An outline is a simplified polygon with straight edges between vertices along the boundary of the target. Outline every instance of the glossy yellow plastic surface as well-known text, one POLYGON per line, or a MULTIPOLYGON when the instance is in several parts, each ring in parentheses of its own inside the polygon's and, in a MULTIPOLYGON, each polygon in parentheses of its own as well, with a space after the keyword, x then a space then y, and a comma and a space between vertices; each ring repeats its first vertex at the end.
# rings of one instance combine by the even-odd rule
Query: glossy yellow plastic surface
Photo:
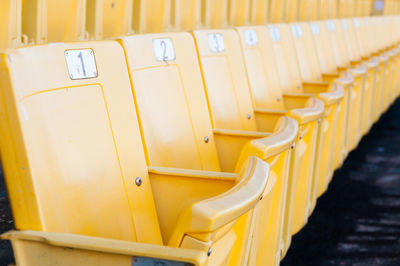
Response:
POLYGON ((22 19, 22 32, 26 37, 28 42, 38 44, 49 42, 68 42, 82 40, 86 39, 85 26, 85 22, 86 0, 75 0, 71 1, 63 0, 23 0, 22 19))
MULTIPOLYGON (((275 40, 280 39, 274 42, 274 50, 278 66, 280 65, 280 72, 285 74, 281 74, 281 78, 282 86, 285 91, 298 94, 315 95, 325 103, 324 116, 319 125, 319 129, 317 147, 312 174, 312 179, 310 187, 310 191, 307 198, 309 203, 308 215, 311 213, 315 205, 317 184, 319 179, 326 179, 330 178, 332 171, 331 163, 333 151, 332 134, 337 131, 338 111, 337 107, 344 95, 343 89, 338 86, 330 86, 330 84, 318 78, 318 72, 319 64, 314 50, 307 46, 306 41, 312 44, 313 41, 311 36, 305 40, 304 36, 307 29, 301 27, 307 24, 294 24, 292 25, 282 24, 272 26, 279 30, 279 36, 275 32, 275 40), (312 57, 309 61, 307 57, 312 57)), ((299 230, 302 225, 298 223, 293 230, 299 230)))
POLYGON ((21 0, 5 0, 0 2, 0 51, 4 50, 8 48, 20 46, 21 42, 21 0))
POLYGON ((227 26, 228 24, 228 8, 229 0, 203 0, 202 3, 202 24, 204 28, 223 28, 227 26))
POLYGON ((298 20, 301 21, 310 21, 315 20, 319 18, 320 6, 320 0, 300 0, 299 3, 298 20))
POLYGON ((236 26, 241 26, 248 25, 249 23, 250 8, 251 2, 250 0, 229 0, 228 9, 228 21, 229 25, 236 26))
POLYGON ((250 13, 249 18, 251 26, 252 25, 264 25, 268 22, 269 12, 269 1, 261 0, 250 0, 250 13))
MULTIPOLYGON (((296 122, 288 118, 282 118, 276 125, 276 130, 272 134, 253 131, 233 127, 215 126, 215 120, 210 121, 209 105, 213 111, 216 105, 223 106, 226 102, 211 102, 210 95, 206 97, 194 41, 191 35, 187 33, 171 33, 165 34, 134 36, 121 39, 127 55, 138 112, 145 143, 147 160, 152 169, 161 166, 213 171, 238 171, 246 158, 250 155, 255 155, 270 163, 272 171, 269 177, 277 180, 276 187, 271 193, 273 198, 261 203, 253 216, 241 218, 242 227, 237 226, 233 229, 239 236, 232 249, 232 257, 228 258, 229 265, 236 265, 249 260, 253 261, 255 255, 247 255, 250 250, 256 254, 265 250, 258 246, 264 243, 258 238, 253 238, 254 242, 246 242, 246 231, 249 223, 270 239, 275 231, 270 224, 278 221, 281 210, 280 201, 276 202, 276 198, 280 199, 283 195, 288 166, 290 148, 297 134, 297 127, 296 122), (173 45, 174 56, 164 60, 157 60, 154 53, 154 44, 159 40, 165 41, 170 40, 173 45)), ((164 205, 162 194, 168 190, 158 177, 154 176, 152 180, 153 187, 157 187, 154 193, 156 199, 160 195, 158 210, 160 210, 159 219, 170 227, 176 222, 169 219, 171 211, 171 206, 180 206, 180 202, 164 205)), ((200 187, 193 186, 193 191, 188 191, 189 194, 196 194, 200 187)), ((234 120, 236 114, 227 109, 227 114, 234 120)))
MULTIPOLYGON (((215 128, 226 128, 232 130, 241 130, 265 132, 274 132, 279 125, 279 117, 283 117, 287 112, 271 114, 271 113, 253 109, 252 100, 242 56, 239 37, 237 33, 233 30, 205 30, 194 32, 199 54, 200 61, 213 123, 215 128)), ((258 252, 256 262, 260 265, 273 265, 280 261, 282 243, 283 226, 285 211, 285 204, 287 197, 287 193, 289 162, 288 152, 270 159, 276 163, 275 173, 278 178, 277 189, 272 202, 272 210, 268 226, 265 230, 265 234, 262 240, 264 248, 258 252)), ((291 130, 293 134, 291 140, 293 142, 298 133, 291 130)))
MULTIPOLYGON (((270 113, 270 115, 284 113, 295 118, 299 123, 300 129, 297 142, 292 153, 291 163, 290 167, 283 234, 283 245, 282 256, 286 253, 291 241, 291 235, 292 215, 294 207, 294 203, 303 197, 299 191, 303 189, 306 194, 310 183, 311 175, 308 169, 313 167, 313 157, 315 153, 315 140, 317 132, 315 128, 316 120, 321 116, 315 116, 318 104, 312 107, 312 96, 303 97, 303 100, 308 99, 302 107, 297 103, 297 107, 291 106, 294 99, 294 95, 285 95, 282 90, 277 63, 274 55, 273 42, 271 38, 270 29, 264 26, 258 27, 245 27, 237 28, 241 39, 248 76, 252 93, 253 104, 256 108, 256 112, 261 111, 270 113), (303 112, 303 120, 295 115, 298 111, 303 112), (251 42, 248 37, 251 33, 256 41, 251 42)), ((322 104, 318 113, 322 115, 322 104)), ((299 94, 297 101, 302 97, 299 94)))
POLYGON ((193 30, 197 28, 201 27, 201 20, 202 0, 172 0, 171 5, 171 23, 174 30, 179 31, 184 31, 193 30))
MULTIPOLYGON (((213 251, 207 260, 210 265, 223 265, 231 259, 235 262, 246 259, 253 238, 253 221, 258 217, 255 208, 272 197, 277 176, 269 176, 269 168, 266 163, 254 157, 247 157, 237 174, 162 167, 146 166, 147 147, 143 146, 123 50, 116 41, 50 45, 22 48, 0 56, 0 81, 3 89, 0 95, 1 116, 7 118, 0 121, 0 151, 16 227, 20 230, 33 230, 47 232, 61 232, 66 234, 60 248, 54 248, 51 241, 46 244, 46 237, 53 238, 53 234, 37 237, 34 244, 16 240, 14 244, 17 262, 26 263, 40 251, 47 255, 41 258, 42 266, 46 260, 48 265, 61 260, 75 264, 88 259, 93 263, 108 258, 101 254, 110 239, 116 240, 113 253, 120 254, 131 248, 125 261, 149 248, 146 257, 166 258, 162 245, 199 250, 206 254, 209 250, 213 251), (60 257, 69 245, 68 240, 80 246, 78 252, 60 257), (122 241, 149 243, 159 247, 139 246, 139 250, 135 252, 136 245, 130 245, 122 241), (85 52, 84 63, 96 64, 96 69, 90 69, 90 73, 84 71, 89 69, 79 63, 85 52), (76 239, 75 234, 97 238, 92 240, 83 237, 76 239), (77 57, 77 63, 71 65, 72 55, 77 57)), ((180 260, 190 253, 175 251, 169 256, 180 260)), ((114 248, 108 248, 108 254, 114 248)))
POLYGON ((133 33, 132 24, 133 4, 134 0, 86 0, 87 4, 86 15, 86 29, 89 34, 90 38, 98 40, 110 38, 133 33))
POLYGON ((151 33, 168 31, 171 27, 171 0, 134 0, 133 7, 133 13, 132 17, 133 21, 133 28, 136 33, 151 33))
POLYGON ((338 2, 338 17, 341 18, 346 18, 353 17, 355 16, 356 6, 356 1, 358 0, 337 0, 338 2))
POLYGON ((286 16, 285 12, 286 8, 286 4, 288 0, 269 0, 269 22, 272 23, 278 23, 283 22, 286 20, 286 16))

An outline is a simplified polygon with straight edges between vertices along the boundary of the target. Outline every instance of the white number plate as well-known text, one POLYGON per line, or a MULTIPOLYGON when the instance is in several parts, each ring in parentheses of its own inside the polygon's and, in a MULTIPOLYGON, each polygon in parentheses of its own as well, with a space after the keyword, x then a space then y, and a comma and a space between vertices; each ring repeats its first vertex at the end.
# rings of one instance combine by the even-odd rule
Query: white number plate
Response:
POLYGON ((302 37, 302 33, 303 35, 301 27, 298 25, 293 25, 292 28, 293 36, 297 38, 298 38, 302 37))
POLYGON ((70 79, 75 80, 93 78, 97 77, 98 73, 95 58, 94 53, 92 49, 83 49, 79 50, 67 50, 64 52, 69 73, 70 79))
POLYGON ((258 37, 256 31, 251 29, 252 30, 246 30, 245 33, 245 39, 248 46, 256 46, 258 43, 258 37))
POLYGON ((311 23, 312 34, 313 33, 315 35, 319 35, 320 33, 319 25, 316 23, 311 23))
POLYGON ((345 30, 347 30, 348 26, 347 28, 347 22, 343 20, 342 22, 341 20, 342 26, 342 28, 345 30))
POLYGON ((329 31, 329 32, 333 32, 335 30, 335 26, 333 22, 331 21, 327 21, 327 27, 329 31))
POLYGON ((281 37, 280 35, 280 31, 279 28, 272 26, 270 26, 270 35, 273 41, 280 41, 281 37))
POLYGON ((213 34, 208 34, 208 39, 209 45, 211 52, 218 53, 223 52, 225 51, 224 40, 222 34, 212 33, 213 34))
POLYGON ((154 39, 153 41, 153 45, 155 56, 158 62, 159 61, 168 61, 175 60, 175 53, 173 43, 171 39, 169 38, 162 38, 160 39, 154 39))

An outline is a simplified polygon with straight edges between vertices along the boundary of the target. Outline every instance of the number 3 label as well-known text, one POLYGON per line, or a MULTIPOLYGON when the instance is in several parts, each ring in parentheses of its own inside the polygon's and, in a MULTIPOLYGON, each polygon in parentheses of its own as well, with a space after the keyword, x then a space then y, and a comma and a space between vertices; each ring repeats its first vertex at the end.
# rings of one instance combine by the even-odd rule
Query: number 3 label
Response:
POLYGON ((97 77, 98 73, 96 64, 93 49, 83 49, 81 50, 68 50, 64 52, 69 73, 70 79, 75 80, 93 78, 97 77))
POLYGON ((216 53, 220 53, 225 51, 224 40, 222 34, 216 33, 211 33, 213 34, 208 34, 208 37, 209 47, 211 51, 212 52, 216 53))
POLYGON ((153 45, 155 56, 158 62, 159 61, 168 61, 175 60, 175 53, 173 43, 171 39, 169 38, 162 38, 160 39, 154 39, 153 41, 153 45))

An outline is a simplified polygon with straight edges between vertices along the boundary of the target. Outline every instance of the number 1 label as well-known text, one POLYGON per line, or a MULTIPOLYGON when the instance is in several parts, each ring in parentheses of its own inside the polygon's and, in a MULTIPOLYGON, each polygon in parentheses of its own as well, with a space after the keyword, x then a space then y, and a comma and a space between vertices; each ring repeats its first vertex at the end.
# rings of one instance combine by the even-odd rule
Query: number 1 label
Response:
POLYGON ((68 69, 69 75, 72 80, 86 79, 90 78, 94 78, 98 76, 98 73, 94 53, 92 49, 82 49, 80 50, 67 50, 64 52, 68 69))

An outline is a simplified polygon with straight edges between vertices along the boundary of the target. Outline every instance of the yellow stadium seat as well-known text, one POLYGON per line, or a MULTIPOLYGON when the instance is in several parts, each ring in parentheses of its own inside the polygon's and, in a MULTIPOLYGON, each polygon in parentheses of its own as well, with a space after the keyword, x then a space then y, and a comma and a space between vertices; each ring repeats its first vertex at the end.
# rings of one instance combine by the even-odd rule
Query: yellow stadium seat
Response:
POLYGON ((345 130, 343 135, 336 135, 336 143, 342 143, 342 145, 336 145, 334 155, 333 169, 336 169, 341 166, 349 151, 350 142, 358 140, 361 131, 360 118, 360 113, 362 97, 365 86, 366 71, 362 69, 355 69, 349 67, 350 61, 346 45, 342 39, 340 45, 336 33, 341 26, 332 20, 325 21, 311 22, 310 26, 314 38, 315 48, 318 56, 323 78, 327 81, 335 81, 342 85, 345 91, 346 96, 340 107, 344 111, 339 114, 339 124, 344 123, 345 130))
MULTIPOLYGON (((339 134, 343 134, 345 127, 344 123, 338 125, 338 121, 339 113, 346 111, 339 108, 341 102, 344 96, 343 88, 338 84, 332 84, 323 80, 312 38, 310 29, 306 26, 309 24, 305 23, 286 25, 288 24, 281 24, 274 26, 280 30, 279 41, 273 42, 276 47, 275 54, 278 61, 286 62, 288 75, 280 78, 285 90, 295 93, 305 93, 315 95, 325 102, 324 118, 319 126, 320 128, 318 137, 316 159, 314 166, 313 180, 309 197, 310 205, 309 215, 315 207, 318 182, 326 183, 331 178, 333 171, 333 149, 335 140, 334 135, 339 134)), ((300 227, 297 223, 294 229, 299 231, 300 227)))
POLYGON ((85 31, 85 20, 86 0, 75 0, 71 1, 61 0, 24 0, 22 7, 22 32, 26 38, 31 43, 40 44, 48 42, 63 42, 83 40, 87 38, 85 31))
POLYGON ((203 27, 208 28, 222 28, 227 26, 228 20, 228 6, 229 0, 203 0, 202 5, 202 23, 203 27))
POLYGON ((373 121, 377 121, 382 113, 384 104, 383 94, 385 82, 385 70, 388 62, 387 58, 378 57, 370 58, 371 46, 370 42, 367 31, 367 24, 365 20, 358 18, 354 18, 351 20, 346 20, 349 22, 347 24, 349 28, 346 32, 349 36, 350 44, 353 54, 357 57, 356 61, 361 62, 367 62, 377 67, 375 82, 372 99, 373 121))
POLYGON ((356 0, 356 7, 355 16, 361 17, 362 16, 370 16, 371 14, 372 8, 374 4, 374 1, 372 0, 356 0))
MULTIPOLYGON (((23 265, 131 265, 133 261, 152 264, 167 263, 159 259, 188 262, 194 265, 224 265, 231 255, 237 257, 238 251, 233 244, 238 242, 244 250, 254 238, 252 228, 260 207, 271 201, 277 176, 268 174, 269 168, 266 163, 254 157, 248 158, 238 174, 153 166, 147 167, 146 163, 158 162, 147 156, 158 147, 143 145, 142 141, 148 141, 140 133, 123 48, 116 42, 104 41, 100 42, 50 45, 23 48, 1 55, 0 83, 2 88, 0 94, 1 118, 0 137, 0 151, 16 228, 20 230, 35 230, 6 233, 3 238, 12 239, 17 263, 23 265)), ((198 152, 182 155, 197 158, 198 152)), ((166 136, 167 128, 163 128, 160 134, 166 136)), ((203 150, 210 149, 215 152, 215 148, 203 146, 203 150)), ((167 155, 174 156, 172 149, 167 155)), ((145 121, 139 120, 142 127, 145 121)))
MULTIPOLYGON (((245 130, 265 132, 272 132, 276 126, 276 122, 281 117, 286 115, 287 111, 281 110, 273 112, 266 110, 258 109, 254 110, 247 77, 243 61, 239 38, 237 33, 232 30, 201 30, 194 31, 207 95, 210 107, 213 124, 215 128, 227 128, 231 130, 245 130)), ((280 259, 283 246, 282 237, 285 214, 285 200, 293 196, 287 194, 288 179, 287 172, 281 171, 279 183, 279 190, 273 198, 273 208, 266 234, 262 239, 264 248, 257 255, 257 264, 262 265, 275 265, 280 259)), ((315 121, 322 115, 318 108, 323 106, 317 102, 315 107, 308 110, 292 110, 293 117, 307 121, 315 121)), ((309 143, 313 142, 313 127, 316 122, 306 126, 311 132, 307 138, 309 143)), ((302 103, 307 102, 308 97, 300 99, 302 103)), ((300 143, 298 147, 307 147, 306 144, 300 143)), ((293 176, 289 175, 289 180, 293 180, 293 176)), ((292 170, 289 174, 296 174, 292 170)), ((289 166, 293 168, 293 163, 289 166)), ((306 208, 304 205, 304 213, 306 208)))
MULTIPOLYGON (((336 0, 321 0, 327 3, 326 4, 327 11, 325 11, 327 15, 325 19, 333 19, 338 17, 338 1, 336 0)), ((325 18, 320 18, 323 19, 325 18)))
MULTIPOLYGON (((271 37, 276 39, 276 31, 271 30, 274 34, 270 35, 270 30, 264 26, 257 27, 244 27, 236 28, 240 36, 243 49, 245 62, 249 78, 249 82, 252 93, 252 97, 256 112, 269 112, 271 116, 281 113, 286 113, 290 116, 299 111, 304 113, 303 119, 295 118, 298 120, 300 129, 298 136, 298 140, 293 151, 289 179, 285 211, 285 216, 282 240, 283 244, 282 257, 284 256, 287 250, 290 245, 292 233, 292 220, 295 204, 301 202, 297 207, 303 206, 303 213, 307 212, 306 206, 301 205, 304 200, 304 196, 309 193, 308 189, 310 186, 312 178, 312 171, 309 170, 313 168, 316 146, 315 141, 317 134, 317 121, 319 117, 314 116, 312 109, 295 110, 302 107, 299 105, 293 106, 294 95, 285 94, 282 88, 279 77, 279 70, 284 71, 287 67, 280 65, 283 69, 278 69, 277 63, 274 57, 273 43, 271 37), (249 38, 250 34, 254 37, 249 38)), ((322 105, 320 105, 319 113, 323 113, 322 105)), ((310 99, 309 105, 313 97, 306 97, 302 99, 310 99)), ((304 215, 299 218, 301 223, 304 219, 304 215)), ((265 254, 264 261, 270 254, 265 254)), ((303 108, 307 108, 306 104, 303 108)))
POLYGON ((163 32, 168 30, 172 27, 171 22, 171 0, 134 0, 133 7, 133 28, 136 33, 148 33, 163 32))
MULTIPOLYGON (((334 29, 327 27, 327 21, 310 22, 308 29, 303 23, 302 27, 307 29, 303 30, 303 35, 306 40, 297 45, 303 45, 303 49, 298 47, 298 51, 302 54, 301 50, 308 50, 307 57, 309 63, 314 62, 313 66, 310 63, 310 68, 314 68, 314 79, 329 82, 331 85, 335 83, 340 84, 344 90, 344 98, 338 107, 338 125, 341 130, 337 131, 334 137, 334 142, 331 166, 332 170, 337 169, 342 163, 348 153, 347 146, 347 136, 358 129, 355 125, 350 123, 351 119, 351 115, 358 106, 353 103, 355 99, 351 95, 358 92, 353 89, 356 84, 353 77, 347 73, 340 73, 336 61, 332 41, 329 37, 329 31, 334 29), (308 39, 311 32, 314 45, 308 39), (311 51, 315 51, 314 55, 311 51)), ((319 180, 318 187, 317 196, 321 196, 325 191, 330 180, 331 174, 327 179, 319 180)))
POLYGON ((251 25, 264 25, 268 22, 269 10, 269 1, 261 0, 250 0, 250 11, 249 20, 251 25))
POLYGON ((199 0, 172 0, 171 5, 171 23, 175 31, 184 31, 193 30, 197 28, 201 27, 201 6, 202 2, 199 0))
POLYGON ((249 24, 250 6, 250 0, 227 0, 229 1, 228 6, 228 24, 234 26, 243 26, 249 24))
POLYGON ((299 17, 299 15, 300 1, 286 1, 286 5, 284 8, 284 21, 289 22, 291 22, 298 21, 299 17))
POLYGON ((338 17, 341 18, 348 18, 353 17, 355 16, 356 4, 356 0, 338 0, 338 17))
POLYGON ((300 0, 299 3, 299 9, 298 20, 301 21, 306 21, 315 20, 319 17, 320 5, 320 1, 318 0, 300 0))
MULTIPOLYGON (((166 33, 164 34, 123 37, 122 42, 126 52, 132 80, 132 84, 147 153, 147 160, 150 166, 176 167, 200 170, 217 171, 235 171, 249 155, 256 155, 271 164, 271 177, 275 177, 277 181, 271 202, 261 202, 261 206, 255 211, 258 216, 252 218, 258 235, 266 235, 267 239, 271 239, 275 230, 270 224, 278 221, 282 198, 285 194, 285 187, 288 173, 290 149, 297 135, 297 123, 289 118, 282 118, 276 123, 276 131, 270 130, 275 134, 255 132, 255 122, 251 106, 239 106, 247 109, 236 109, 236 98, 217 99, 209 94, 205 94, 200 68, 197 59, 196 47, 191 35, 187 33, 166 33), (218 111, 225 115, 225 122, 220 119, 218 111), (244 112, 243 120, 236 112, 244 112), (212 111, 211 120, 208 105, 212 111), (251 115, 250 119, 246 115, 251 115)), ((249 266, 254 259, 253 253, 265 251, 264 243, 259 243, 261 237, 257 237, 246 244, 246 239, 237 239, 229 265, 242 265, 247 263, 244 259, 249 258, 249 266)), ((164 210, 158 217, 162 221, 164 216, 169 216, 170 206, 166 205, 157 209, 164 210)), ((240 100, 247 100, 246 91, 242 91, 240 100)), ((238 234, 243 235, 243 229, 237 228, 238 234)), ((162 186, 153 194, 157 197, 157 191, 162 192, 162 186)), ((160 194, 160 201, 164 198, 160 194)))
POLYGON ((277 23, 285 21, 286 17, 284 13, 286 9, 286 2, 289 0, 269 0, 269 22, 273 23, 277 23))
POLYGON ((0 2, 0 51, 8 48, 15 47, 20 45, 22 40, 21 37, 21 0, 6 0, 0 2))
POLYGON ((133 0, 86 0, 87 4, 86 11, 86 28, 91 39, 99 40, 104 39, 131 34, 133 33, 132 24, 133 4, 133 0))

